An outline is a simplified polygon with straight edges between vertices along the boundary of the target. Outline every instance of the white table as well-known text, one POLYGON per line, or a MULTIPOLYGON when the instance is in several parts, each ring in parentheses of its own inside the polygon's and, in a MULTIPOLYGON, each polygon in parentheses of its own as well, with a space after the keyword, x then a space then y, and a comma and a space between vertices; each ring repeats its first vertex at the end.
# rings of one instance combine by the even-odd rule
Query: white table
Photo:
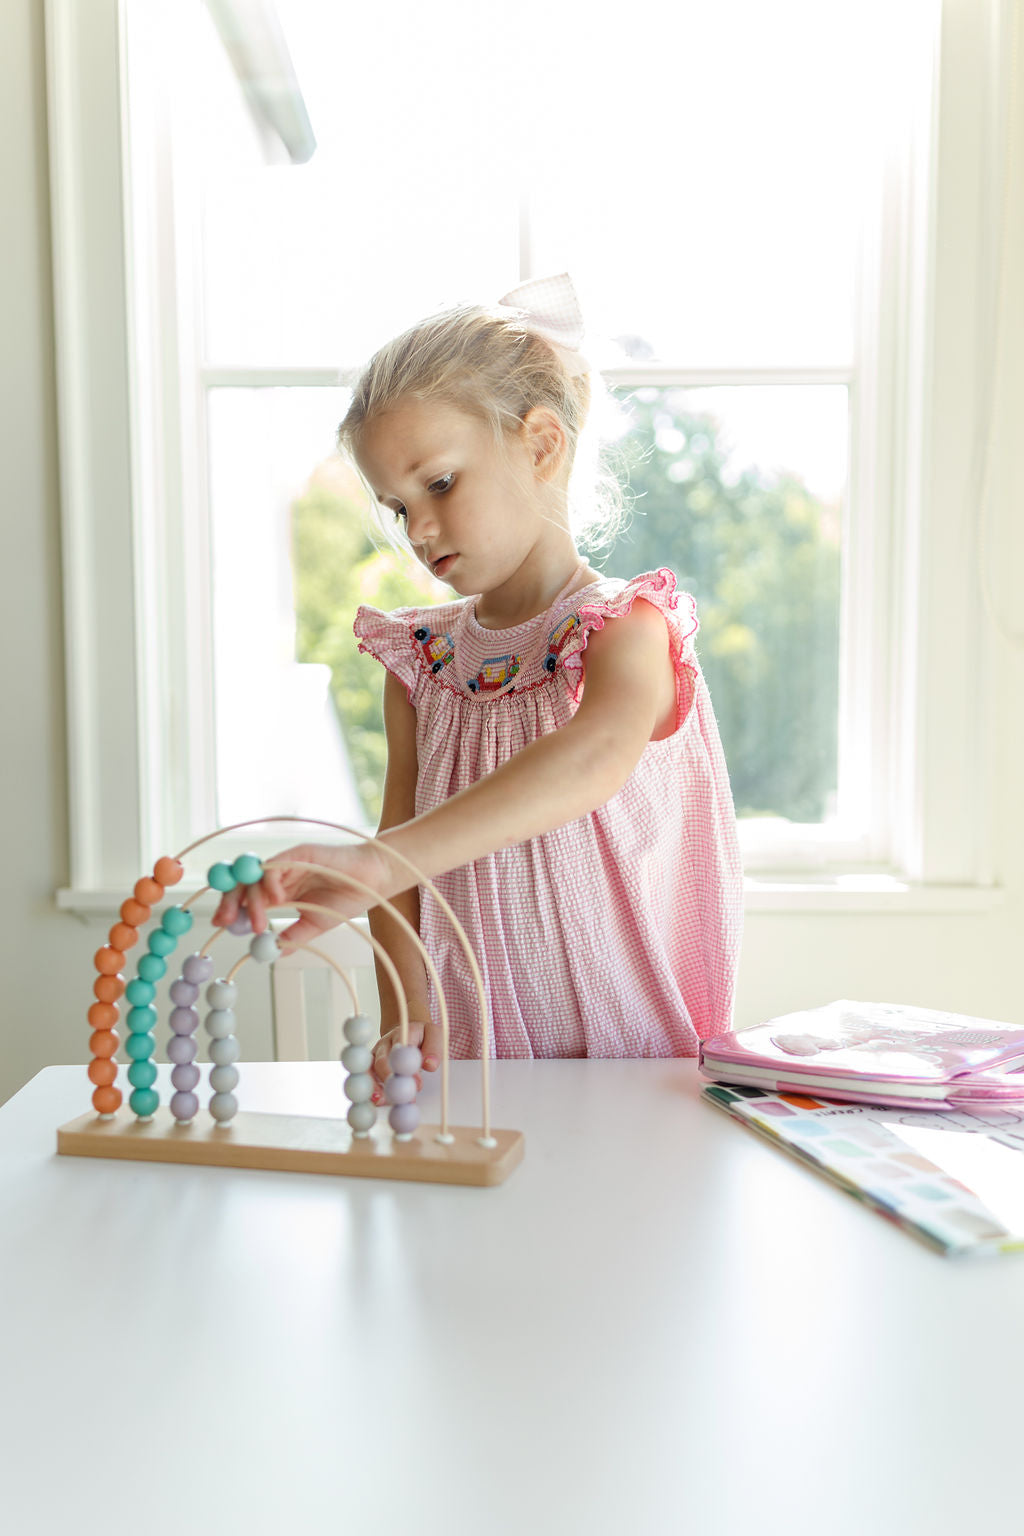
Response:
MULTIPOLYGON (((50 1067, 0 1110, 0 1528, 17 1536, 179 1536, 182 1531, 279 1536, 316 1531, 429 1536, 652 1536, 678 1532, 952 1533, 1021 1529, 1024 1256, 946 1261, 699 1099, 694 1062, 502 1062, 495 1070, 494 1122, 526 1132, 526 1160, 500 1188, 476 1189, 56 1157, 55 1130, 89 1105, 83 1068, 50 1067)), ((240 1092, 245 1108, 330 1113, 342 1103, 340 1067, 319 1063, 246 1065, 240 1092)), ((478 1065, 453 1065, 453 1121, 478 1121, 478 1065)))

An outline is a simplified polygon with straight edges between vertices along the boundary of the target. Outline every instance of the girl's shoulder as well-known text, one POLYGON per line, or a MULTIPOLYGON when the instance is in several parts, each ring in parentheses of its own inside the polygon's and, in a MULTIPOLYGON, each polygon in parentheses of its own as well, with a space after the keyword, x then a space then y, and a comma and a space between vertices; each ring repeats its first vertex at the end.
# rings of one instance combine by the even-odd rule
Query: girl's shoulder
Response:
POLYGON ((607 620, 628 616, 637 600, 642 600, 657 608, 665 617, 677 643, 691 640, 698 628, 695 599, 689 594, 679 590, 675 574, 667 566, 629 578, 603 577, 565 598, 552 612, 557 629, 568 623, 576 639, 584 643, 589 632, 603 629, 607 620))

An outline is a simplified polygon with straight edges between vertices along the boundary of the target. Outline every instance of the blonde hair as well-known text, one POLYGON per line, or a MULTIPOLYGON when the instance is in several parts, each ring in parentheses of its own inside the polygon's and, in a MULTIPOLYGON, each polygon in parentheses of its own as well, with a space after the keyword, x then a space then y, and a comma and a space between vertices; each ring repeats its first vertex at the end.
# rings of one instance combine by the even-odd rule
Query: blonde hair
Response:
POLYGON ((499 445, 518 430, 529 411, 547 406, 563 425, 568 449, 570 525, 575 536, 591 548, 610 541, 621 523, 623 502, 619 481, 602 470, 596 432, 585 431, 596 394, 606 404, 607 395, 599 375, 570 374, 558 348, 531 329, 517 310, 462 305, 421 321, 379 349, 356 380, 351 402, 338 430, 338 445, 353 458, 365 424, 409 398, 447 403, 489 424, 499 445))

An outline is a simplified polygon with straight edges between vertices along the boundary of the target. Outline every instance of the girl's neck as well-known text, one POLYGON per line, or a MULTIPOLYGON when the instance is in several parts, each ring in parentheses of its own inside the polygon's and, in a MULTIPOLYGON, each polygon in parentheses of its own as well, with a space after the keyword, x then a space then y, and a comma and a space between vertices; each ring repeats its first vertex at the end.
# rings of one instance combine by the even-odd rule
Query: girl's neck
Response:
POLYGON ((497 630, 512 628, 545 612, 562 596, 597 579, 597 574, 589 569, 587 563, 573 548, 561 560, 546 565, 535 572, 519 571, 515 580, 496 590, 480 595, 475 601, 474 612, 477 623, 484 628, 497 630))

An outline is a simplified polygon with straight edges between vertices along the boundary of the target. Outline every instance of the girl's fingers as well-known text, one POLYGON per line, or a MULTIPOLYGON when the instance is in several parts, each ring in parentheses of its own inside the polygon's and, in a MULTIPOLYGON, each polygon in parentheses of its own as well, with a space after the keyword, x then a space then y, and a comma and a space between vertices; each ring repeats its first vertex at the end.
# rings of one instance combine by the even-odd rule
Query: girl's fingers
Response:
POLYGON ((290 951, 316 939, 324 932, 325 925, 317 919, 317 914, 308 914, 304 913, 292 924, 277 935, 279 945, 290 951))
POLYGON ((423 1066, 426 1071, 436 1071, 441 1062, 443 1047, 443 1032, 439 1024, 429 1023, 424 1026, 421 1049, 423 1058, 423 1066))
POLYGON ((267 905, 265 896, 260 884, 256 883, 246 888, 246 903, 254 933, 261 934, 267 927, 266 909, 267 905))
POLYGON ((237 917, 241 898, 241 891, 237 888, 231 892, 222 895, 213 918, 214 925, 225 927, 230 925, 237 917))

